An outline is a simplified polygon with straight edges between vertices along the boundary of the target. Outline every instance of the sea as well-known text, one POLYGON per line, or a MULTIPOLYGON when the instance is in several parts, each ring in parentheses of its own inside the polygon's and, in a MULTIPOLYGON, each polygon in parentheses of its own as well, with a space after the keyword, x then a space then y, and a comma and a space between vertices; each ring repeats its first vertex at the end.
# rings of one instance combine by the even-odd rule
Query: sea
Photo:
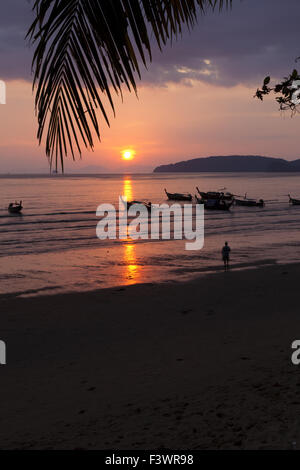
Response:
POLYGON ((300 206, 289 205, 288 194, 300 199, 300 175, 284 173, 198 173, 188 174, 160 173, 151 174, 54 175, 50 176, 27 175, 15 176, 0 176, 0 295, 29 296, 91 290, 142 283, 179 282, 201 277, 223 269, 221 255, 222 247, 227 240, 231 248, 231 270, 249 269, 276 264, 300 262, 300 206), (196 187, 204 191, 225 189, 237 195, 265 199, 265 208, 233 207, 229 212, 205 211, 204 220, 204 245, 201 250, 189 251, 185 249, 186 240, 122 240, 114 239, 100 240, 96 235, 96 228, 99 218, 96 214, 97 206, 106 203, 118 207, 119 196, 126 196, 128 200, 141 200, 159 204, 167 202, 164 187, 170 192, 185 192, 196 193, 196 187), (22 199, 24 208, 21 215, 9 214, 7 210, 8 203, 22 199))

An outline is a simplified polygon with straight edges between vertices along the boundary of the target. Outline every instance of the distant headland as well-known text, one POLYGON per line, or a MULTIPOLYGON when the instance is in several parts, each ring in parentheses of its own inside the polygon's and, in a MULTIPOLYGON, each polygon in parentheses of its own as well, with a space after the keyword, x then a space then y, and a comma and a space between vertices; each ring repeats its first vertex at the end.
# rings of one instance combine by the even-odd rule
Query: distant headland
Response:
POLYGON ((154 173, 169 172, 242 172, 300 172, 300 159, 292 161, 288 161, 284 159, 261 156, 247 155, 232 155, 228 156, 214 156, 197 158, 176 163, 158 166, 154 169, 154 173))

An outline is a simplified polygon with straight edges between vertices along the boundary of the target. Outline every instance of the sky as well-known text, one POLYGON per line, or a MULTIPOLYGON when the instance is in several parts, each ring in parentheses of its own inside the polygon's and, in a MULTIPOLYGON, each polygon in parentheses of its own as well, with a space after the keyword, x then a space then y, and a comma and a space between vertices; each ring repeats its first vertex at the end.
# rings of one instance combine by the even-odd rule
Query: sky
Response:
MULTIPOLYGON (((111 128, 107 127, 100 116, 101 142, 96 141, 94 152, 83 150, 82 158, 73 163, 69 158, 66 162, 66 172, 94 171, 98 170, 119 172, 140 171, 149 171, 158 165, 199 157, 214 155, 251 154, 285 158, 289 160, 300 158, 300 116, 291 117, 289 113, 280 113, 276 102, 270 96, 263 104, 252 97, 266 75, 271 75, 273 82, 286 76, 296 65, 295 60, 300 54, 300 0, 233 0, 232 10, 199 17, 198 23, 192 33, 184 31, 182 37, 164 49, 162 54, 153 43, 153 61, 147 69, 142 68, 142 78, 138 85, 138 97, 125 91, 123 102, 116 96, 116 118, 111 117, 111 128), (126 149, 133 149, 136 157, 131 161, 121 161, 121 152, 126 149)), ((36 139, 37 125, 34 109, 34 96, 32 90, 31 62, 33 50, 25 39, 26 32, 33 18, 30 0, 2 0, 0 20, 0 79, 7 83, 7 104, 0 106, 0 173, 48 172, 48 165, 43 144, 39 147, 36 139)))

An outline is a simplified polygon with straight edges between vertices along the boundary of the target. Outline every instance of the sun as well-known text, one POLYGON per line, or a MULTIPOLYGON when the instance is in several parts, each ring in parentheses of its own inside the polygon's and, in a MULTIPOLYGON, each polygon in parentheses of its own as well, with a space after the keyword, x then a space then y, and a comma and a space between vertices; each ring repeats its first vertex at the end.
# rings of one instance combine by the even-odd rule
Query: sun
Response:
POLYGON ((134 150, 130 149, 126 149, 122 151, 122 159, 128 161, 133 159, 135 155, 135 154, 134 150))

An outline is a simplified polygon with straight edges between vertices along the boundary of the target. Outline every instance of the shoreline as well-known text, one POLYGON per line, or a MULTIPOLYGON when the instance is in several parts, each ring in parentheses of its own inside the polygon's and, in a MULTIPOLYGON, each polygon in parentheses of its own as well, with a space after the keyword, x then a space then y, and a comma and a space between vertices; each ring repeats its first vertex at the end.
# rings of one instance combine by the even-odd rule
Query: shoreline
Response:
POLYGON ((2 384, 0 398, 4 406, 0 431, 0 449, 42 449, 176 449, 290 449, 293 441, 300 448, 300 424, 297 416, 300 409, 298 367, 291 364, 291 342, 300 338, 298 329, 298 294, 297 289, 300 263, 206 275, 187 283, 140 284, 87 292, 23 298, 1 298, 0 339, 7 343, 7 366, 1 366, 2 384))
MULTIPOLYGON (((0 292, 0 303, 1 300, 17 298, 33 298, 46 297, 82 294, 91 294, 114 289, 148 285, 160 285, 185 284, 197 282, 199 280, 209 277, 222 274, 224 271, 223 261, 221 259, 220 264, 216 266, 194 267, 187 267, 189 266, 175 268, 171 271, 165 273, 170 277, 165 281, 148 279, 150 280, 143 282, 121 283, 110 286, 104 285, 103 287, 95 288, 86 288, 81 291, 73 289, 65 291, 58 291, 57 286, 53 286, 28 289, 24 291, 4 292, 0 292), (174 278, 175 275, 190 276, 178 281, 178 280, 174 278)), ((230 265, 230 272, 242 272, 252 270, 270 268, 276 266, 288 266, 298 264, 300 265, 298 261, 284 263, 272 258, 268 259, 256 260, 252 262, 238 263, 230 265)))

